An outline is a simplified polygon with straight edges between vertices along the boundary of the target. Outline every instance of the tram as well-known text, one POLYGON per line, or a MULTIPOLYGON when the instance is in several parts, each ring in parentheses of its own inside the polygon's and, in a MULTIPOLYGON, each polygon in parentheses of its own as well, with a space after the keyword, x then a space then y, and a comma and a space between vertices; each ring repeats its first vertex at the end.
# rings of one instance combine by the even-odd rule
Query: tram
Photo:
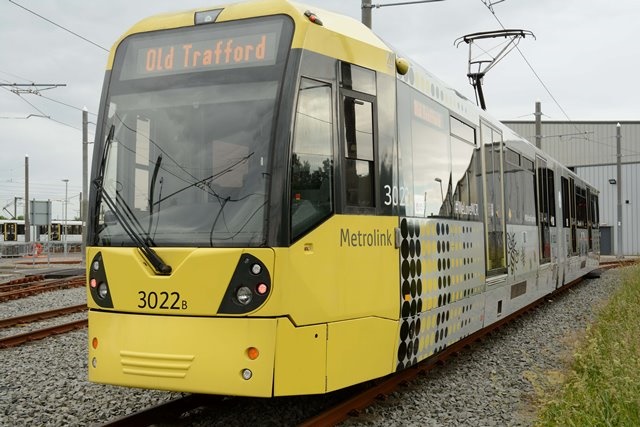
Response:
MULTIPOLYGON (((66 239, 70 242, 82 242, 82 221, 78 220, 54 220, 48 225, 35 228, 36 235, 33 236, 33 240, 42 242, 51 241, 59 241, 66 239)), ((24 220, 12 219, 7 220, 0 220, 0 242, 25 242, 25 224, 24 220)))
POLYGON ((88 368, 90 381, 125 386, 212 394, 266 397, 325 393, 405 369, 597 268, 599 261, 598 191, 417 64, 399 54, 360 23, 346 16, 284 0, 267 0, 151 17, 133 26, 111 49, 104 81, 93 160, 87 240, 88 368))

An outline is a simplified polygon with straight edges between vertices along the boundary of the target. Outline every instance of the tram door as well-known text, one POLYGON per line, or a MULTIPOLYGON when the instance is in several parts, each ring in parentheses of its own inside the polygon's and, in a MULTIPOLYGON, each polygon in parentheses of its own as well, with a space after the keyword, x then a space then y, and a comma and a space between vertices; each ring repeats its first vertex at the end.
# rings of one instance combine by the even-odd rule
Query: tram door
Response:
POLYGON ((343 165, 344 206, 348 212, 361 214, 374 213, 376 206, 375 178, 376 174, 376 154, 375 150, 376 128, 376 77, 374 72, 354 65, 342 62, 340 66, 341 105, 343 153, 343 165))
POLYGON ((4 241, 17 241, 18 230, 18 226, 17 223, 13 223, 9 222, 4 224, 4 241))
POLYGON ((485 211, 486 225, 485 232, 487 268, 487 276, 501 274, 506 272, 505 246, 505 228, 502 167, 502 133, 482 123, 481 132, 484 154, 485 188, 485 211))

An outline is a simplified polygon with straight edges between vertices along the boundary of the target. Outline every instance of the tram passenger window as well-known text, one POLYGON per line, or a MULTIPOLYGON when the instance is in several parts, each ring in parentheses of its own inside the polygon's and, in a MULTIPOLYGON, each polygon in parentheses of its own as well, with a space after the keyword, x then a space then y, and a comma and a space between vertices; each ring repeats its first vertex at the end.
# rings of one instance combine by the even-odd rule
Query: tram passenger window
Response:
POLYGON ((479 196, 480 192, 478 188, 480 184, 479 177, 481 173, 481 165, 479 161, 479 151, 472 145, 453 136, 451 140, 452 176, 452 182, 455 187, 453 199, 453 208, 454 218, 466 220, 480 220, 480 203, 479 196))
POLYGON ((488 204, 486 208, 487 246, 487 270, 488 274, 494 274, 503 272, 506 266, 505 256, 504 213, 504 207, 502 185, 503 185, 501 171, 502 173, 502 134, 483 123, 481 126, 482 142, 484 147, 486 171, 486 197, 488 204))
POLYGON ((293 149, 291 169, 291 229, 292 239, 299 237, 333 212, 333 143, 332 139, 333 131, 333 117, 331 105, 331 88, 329 84, 303 78, 300 85, 294 131, 293 149))
POLYGON ((548 188, 547 192, 548 200, 548 210, 549 222, 550 226, 555 227, 556 225, 556 219, 555 196, 555 188, 554 173, 552 169, 547 169, 547 182, 548 188))
MULTIPOLYGON (((415 215, 427 217, 451 217, 454 211, 453 202, 453 189, 452 181, 450 133, 448 111, 426 97, 420 96, 420 99, 414 98, 411 105, 411 139, 413 159, 414 192, 413 196, 415 215)), ((464 166, 457 163, 457 174, 460 175, 459 169, 464 166)), ((466 157, 470 155, 470 150, 466 149, 466 157)))
POLYGON ((505 149, 504 178, 505 203, 506 219, 509 224, 528 225, 536 225, 537 214, 536 213, 536 182, 535 180, 533 162, 520 154, 508 148, 505 149))
POLYGON ((578 186, 576 186, 575 198, 576 214, 576 224, 578 228, 586 228, 587 224, 587 210, 586 189, 578 186))
POLYGON ((562 205, 563 219, 563 227, 567 228, 570 227, 570 215, 571 207, 569 195, 569 180, 563 176, 561 179, 562 205))

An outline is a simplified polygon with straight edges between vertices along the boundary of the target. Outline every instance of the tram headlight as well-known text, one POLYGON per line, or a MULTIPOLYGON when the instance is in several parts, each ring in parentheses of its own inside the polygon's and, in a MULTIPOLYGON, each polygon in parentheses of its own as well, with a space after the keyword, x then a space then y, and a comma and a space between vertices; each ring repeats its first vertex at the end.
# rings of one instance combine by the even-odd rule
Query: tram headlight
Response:
POLYGON ((96 261, 93 261, 92 266, 93 271, 97 271, 96 272, 100 269, 100 262, 98 260, 94 260, 96 261))
POLYGON ((104 299, 108 296, 108 288, 106 284, 107 283, 101 282, 98 285, 97 289, 97 293, 99 298, 104 299))
POLYGON ((239 288, 238 288, 236 292, 236 299, 240 304, 245 305, 249 304, 253 298, 253 294, 250 288, 246 287, 247 286, 243 286, 239 288))

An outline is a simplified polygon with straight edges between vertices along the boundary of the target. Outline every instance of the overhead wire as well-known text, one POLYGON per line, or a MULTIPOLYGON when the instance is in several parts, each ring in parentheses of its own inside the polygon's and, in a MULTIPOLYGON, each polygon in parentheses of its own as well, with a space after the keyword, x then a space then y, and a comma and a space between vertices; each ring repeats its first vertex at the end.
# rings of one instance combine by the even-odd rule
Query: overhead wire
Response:
MULTIPOLYGON (((20 93, 11 90, 6 87, 1 87, 11 93, 16 95, 25 102, 35 109, 45 118, 59 124, 81 131, 82 129, 64 122, 57 120, 46 114, 40 109, 20 95, 20 93)), ((44 95, 38 92, 29 92, 48 100, 73 109, 80 111, 84 111, 84 109, 58 100, 44 95)), ((35 84, 37 86, 35 82, 22 76, 20 76, 0 70, 0 72, 5 74, 10 75, 19 79, 28 81, 35 84)), ((97 116, 97 114, 92 112, 87 111, 90 115, 97 116)), ((9 83, 9 81, 5 79, 0 79, 2 81, 9 83)))
MULTIPOLYGON (((515 47, 536 78, 568 121, 579 133, 584 133, 571 118, 539 75, 517 44, 515 47)), ((484 0, 480 0, 489 10, 501 27, 506 30, 506 28, 498 17, 492 6, 505 0, 502 0, 490 3, 484 0)), ((611 148, 613 147, 611 145, 585 137, 584 140, 611 148)), ((634 150, 625 149, 625 151, 633 153, 640 154, 634 150)), ((631 156, 635 154, 630 154, 627 156, 631 156)), ((612 139, 616 137, 608 137, 612 139)))
POLYGON ((109 52, 108 49, 100 45, 77 33, 39 14, 12 0, 9 0, 9 2, 38 17, 65 31, 93 45, 105 51, 105 52, 109 52))
MULTIPOLYGON (((560 104, 551 91, 545 83, 521 50, 518 45, 515 45, 515 50, 516 48, 525 62, 536 78, 551 98, 556 105, 561 111, 567 119, 568 121, 573 122, 565 110, 560 104)), ((501 27, 506 31, 506 28, 498 17, 494 10, 492 6, 500 2, 488 3, 484 0, 480 0, 489 10, 501 27)))

